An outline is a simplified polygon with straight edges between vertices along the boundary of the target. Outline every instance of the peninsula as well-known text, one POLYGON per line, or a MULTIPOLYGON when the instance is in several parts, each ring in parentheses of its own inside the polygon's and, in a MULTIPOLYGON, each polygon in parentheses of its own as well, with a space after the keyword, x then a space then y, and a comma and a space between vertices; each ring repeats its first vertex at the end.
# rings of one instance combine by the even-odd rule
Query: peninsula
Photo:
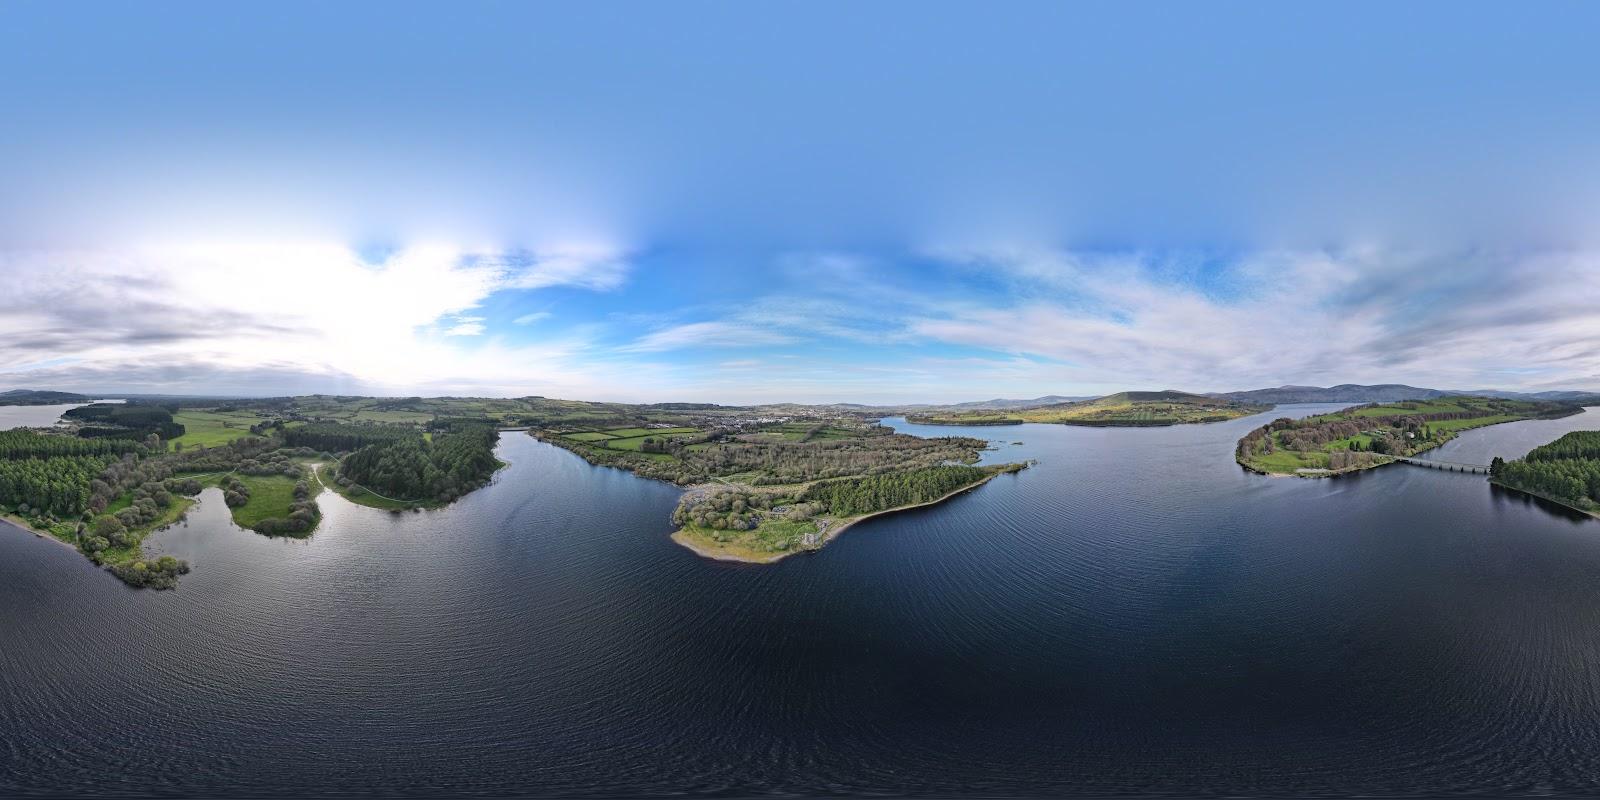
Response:
POLYGON ((1491 463, 1491 483, 1538 497, 1596 517, 1600 517, 1600 431, 1573 431, 1548 444, 1533 449, 1524 458, 1507 462, 1497 457, 1491 463))
POLYGON ((1236 445, 1236 461, 1245 468, 1262 474, 1323 477, 1376 467, 1438 447, 1465 430, 1524 419, 1560 417, 1582 412, 1581 407, 1559 402, 1518 400, 1470 396, 1449 396, 1426 400, 1369 404, 1300 419, 1280 418, 1248 433, 1236 445))
POLYGON ((675 541, 706 557, 763 564, 821 547, 854 524, 874 516, 941 502, 1000 475, 1024 469, 1025 464, 975 466, 987 442, 969 437, 925 438, 898 433, 861 416, 819 409, 733 408, 707 405, 627 406, 592 404, 588 409, 569 404, 531 427, 531 434, 593 462, 690 487, 674 510, 675 541))

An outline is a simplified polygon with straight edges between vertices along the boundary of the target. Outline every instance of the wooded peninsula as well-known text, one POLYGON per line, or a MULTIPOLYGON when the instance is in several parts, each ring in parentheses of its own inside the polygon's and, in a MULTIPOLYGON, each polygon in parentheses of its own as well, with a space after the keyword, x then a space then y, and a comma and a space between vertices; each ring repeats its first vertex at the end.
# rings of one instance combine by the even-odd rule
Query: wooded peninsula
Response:
POLYGON ((775 415, 715 407, 673 408, 644 407, 596 409, 596 416, 570 415, 534 426, 534 436, 570 450, 593 463, 628 469, 640 475, 690 486, 673 513, 674 540, 702 555, 716 559, 768 563, 796 553, 817 550, 853 524, 873 516, 942 501, 1000 475, 1024 469, 1024 464, 975 466, 987 442, 969 437, 917 438, 847 414, 775 415))
POLYGON ((1280 418, 1250 432, 1236 446, 1236 461, 1247 469, 1264 474, 1323 477, 1376 467, 1438 447, 1456 437, 1461 431, 1501 423, 1527 419, 1561 417, 1583 412, 1581 407, 1563 403, 1466 396, 1452 396, 1433 399, 1392 403, 1374 403, 1301 419, 1280 418))
POLYGON ((1496 484, 1537 496, 1600 518, 1600 431, 1574 431, 1566 434, 1555 441, 1532 450, 1524 458, 1507 462, 1497 456, 1491 463, 1491 481, 1496 484))

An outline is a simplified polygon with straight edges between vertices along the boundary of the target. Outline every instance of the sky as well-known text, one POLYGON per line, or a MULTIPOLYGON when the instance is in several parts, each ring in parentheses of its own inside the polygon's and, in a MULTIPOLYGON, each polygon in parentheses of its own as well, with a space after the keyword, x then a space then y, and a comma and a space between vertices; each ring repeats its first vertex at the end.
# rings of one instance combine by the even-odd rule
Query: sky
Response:
POLYGON ((831 3, 4 3, 0 12, 0 385, 97 393, 495 395, 653 402, 940 402, 1171 388, 1219 392, 1280 385, 1397 382, 1447 389, 1600 389, 1600 48, 1591 46, 1600 6, 1580 3, 831 3))

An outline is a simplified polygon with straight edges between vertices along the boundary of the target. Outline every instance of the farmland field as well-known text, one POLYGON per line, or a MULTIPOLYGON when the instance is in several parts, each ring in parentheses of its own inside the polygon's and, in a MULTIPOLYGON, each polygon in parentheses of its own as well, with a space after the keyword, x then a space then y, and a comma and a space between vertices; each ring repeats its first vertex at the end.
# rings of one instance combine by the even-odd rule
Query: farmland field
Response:
POLYGON ((180 444, 186 448, 198 446, 212 447, 224 445, 235 439, 251 437, 250 426, 263 420, 254 413, 245 411, 214 411, 182 410, 174 415, 174 421, 185 426, 185 434, 169 443, 169 448, 180 444))
POLYGON ((634 428, 611 429, 604 432, 615 438, 626 438, 650 436, 675 435, 694 433, 699 433, 698 429, 685 427, 669 428, 634 428))

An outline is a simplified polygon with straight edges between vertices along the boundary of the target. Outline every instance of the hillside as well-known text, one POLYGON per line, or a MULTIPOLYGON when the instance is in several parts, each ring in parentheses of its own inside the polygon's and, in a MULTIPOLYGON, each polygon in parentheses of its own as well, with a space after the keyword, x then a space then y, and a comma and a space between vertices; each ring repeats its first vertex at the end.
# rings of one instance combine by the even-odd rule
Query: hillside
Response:
POLYGON ((1600 393, 1582 390, 1554 390, 1535 392, 1522 392, 1488 389, 1464 390, 1424 388, 1402 384, 1380 384, 1374 385, 1342 384, 1329 387, 1288 385, 1274 388, 1216 393, 1208 395, 1246 402, 1279 404, 1302 403, 1391 403, 1434 399, 1452 396, 1483 397, 1529 401, 1555 401, 1585 405, 1600 402, 1600 393))
POLYGON ((937 413, 908 417, 909 421, 922 424, 959 425, 1002 425, 1029 422, 1116 427, 1138 427, 1222 421, 1269 410, 1269 405, 1248 403, 1174 390, 1156 391, 1125 391, 1090 400, 1054 404, 1030 409, 937 413))
POLYGON ((0 393, 0 405, 50 405, 91 402, 91 398, 78 394, 65 392, 42 390, 14 389, 0 393))
POLYGON ((1433 399, 1455 393, 1442 390, 1416 387, 1402 384, 1384 384, 1372 385, 1343 384, 1330 387, 1300 386, 1290 385, 1273 388, 1219 393, 1214 396, 1245 402, 1279 404, 1348 402, 1352 403, 1393 402, 1433 399))

